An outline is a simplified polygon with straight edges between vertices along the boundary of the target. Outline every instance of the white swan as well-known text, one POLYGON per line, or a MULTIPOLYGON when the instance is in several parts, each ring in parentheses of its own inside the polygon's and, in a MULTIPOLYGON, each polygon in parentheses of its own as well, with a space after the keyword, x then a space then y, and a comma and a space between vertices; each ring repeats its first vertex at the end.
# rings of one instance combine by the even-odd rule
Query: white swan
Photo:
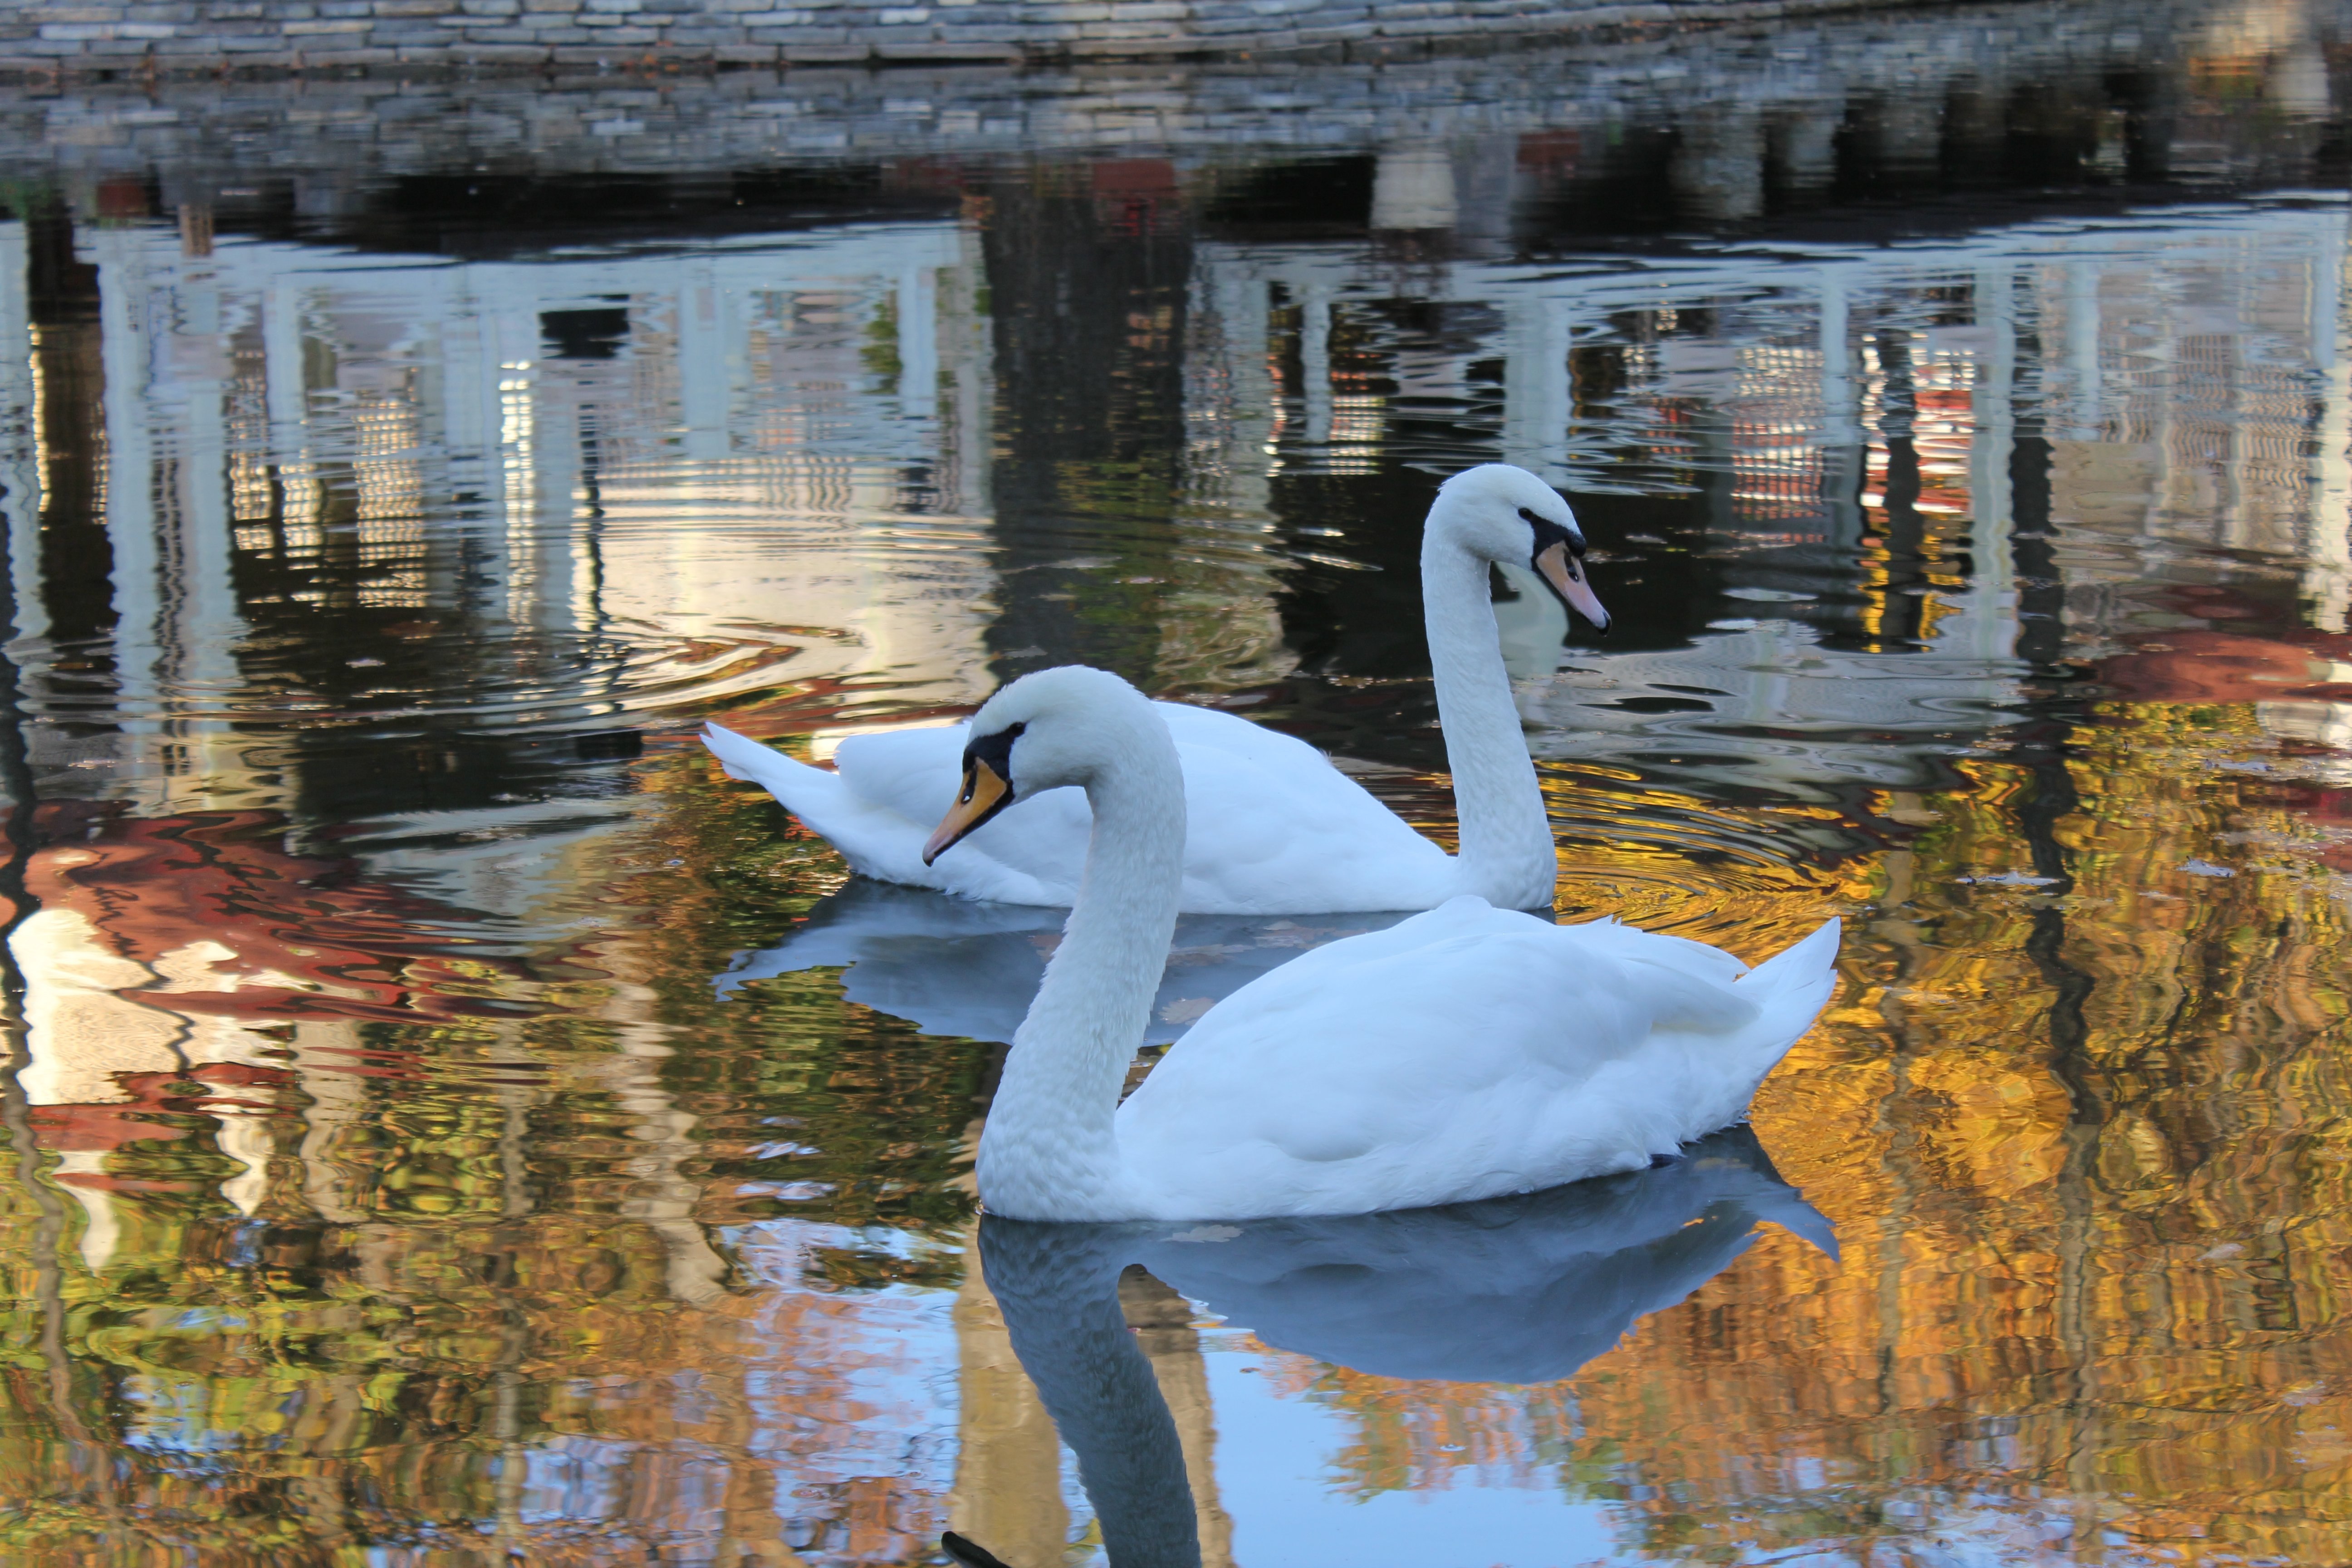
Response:
POLYGON ((1603 921, 1564 928, 1466 895, 1389 929, 1322 946, 1234 992, 1201 1018, 1123 1105, 1118 1095, 1162 970, 1182 879, 1184 784, 1168 728, 1140 695, 1116 676, 1075 666, 1028 675, 993 696, 972 720, 960 795, 923 851, 935 859, 1015 802, 1066 784, 1084 788, 1095 814, 1092 842, 1066 931, 1013 1045, 982 1135, 977 1179, 988 1209, 1019 1218, 1060 1220, 1209 1219, 1362 1213, 1470 1200, 1635 1169, 1741 1117, 1760 1079, 1811 1023, 1833 987, 1836 920, 1753 971, 1714 948, 1603 921))
MULTIPOLYGON (((1196 913, 1282 914, 1429 909, 1466 892, 1509 909, 1550 908, 1558 872, 1553 839, 1503 661, 1489 590, 1489 562, 1531 568, 1568 608, 1604 630, 1610 619, 1584 579, 1582 535, 1567 503, 1534 475, 1507 465, 1486 465, 1454 475, 1443 485, 1424 523, 1422 567, 1425 622, 1457 810, 1461 854, 1451 857, 1377 802, 1310 745, 1226 713, 1179 704, 1157 704, 1182 758, 1189 829, 1179 908, 1196 913)), ((702 738, 730 775, 760 784, 866 876, 988 900, 1067 907, 1076 895, 1090 826, 1085 797, 1075 790, 1034 799, 981 831, 956 861, 934 869, 919 855, 925 833, 955 795, 966 726, 941 726, 855 737, 841 744, 834 773, 802 763, 713 723, 702 738)))

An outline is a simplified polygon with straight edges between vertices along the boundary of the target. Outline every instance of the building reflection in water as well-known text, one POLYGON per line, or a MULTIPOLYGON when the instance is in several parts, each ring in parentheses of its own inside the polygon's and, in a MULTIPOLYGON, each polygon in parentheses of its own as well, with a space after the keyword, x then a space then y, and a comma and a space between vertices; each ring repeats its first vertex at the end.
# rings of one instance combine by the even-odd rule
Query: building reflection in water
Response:
MULTIPOLYGON (((23 205, 0 245, 0 461, 25 767, 11 769, 9 954, 24 983, 0 1200, 0 1542, 41 1561, 110 1561, 133 1534, 204 1554, 372 1553, 386 1562, 912 1562, 950 1526, 1024 1566, 1100 1541, 972 1254, 966 1159, 996 1052, 892 1016, 889 929, 857 927, 859 978, 773 958, 842 935, 839 862, 706 765, 686 737, 711 714, 819 758, 848 732, 963 711, 1005 674, 1078 656, 1310 736, 1439 833, 1448 818, 1418 629, 1413 534, 1438 473, 1487 458, 1531 465, 1576 495, 1622 635, 1567 647, 1544 597, 1497 583, 1506 640, 1563 843, 1563 907, 1616 910, 1761 952, 1834 909, 1853 931, 1838 1004, 1757 1106, 1759 1133, 1843 1243, 1836 1262, 1777 1227, 1562 1382, 1397 1375, 1260 1321, 1166 1259, 1112 1285, 1171 1418, 1203 1562, 1252 1559, 1249 1459, 1276 1411, 1318 1412, 1330 1474, 1283 1505, 1319 1521, 1505 1486, 1598 1511, 1628 1557, 1913 1553, 1991 1540, 2023 1562, 2221 1554, 2325 1562, 2352 1511, 2342 1058, 2352 651, 2344 204, 2317 196, 2020 214, 1890 243, 1821 229, 1595 254, 1550 230, 1649 168, 1688 224, 1739 228, 1807 201, 1898 192, 1924 133, 1874 98, 1828 143, 1794 121, 1709 111, 1665 142, 1542 131, 1268 168, 1166 158, 898 170, 923 212, 655 248, 444 258, 238 234, 133 182, 23 205), (1345 217, 1286 229, 1264 216, 1283 190, 1345 217)), ((2204 81, 2256 85, 2290 131, 2328 112, 2328 81, 2252 32, 2174 84, 2168 142, 2144 107, 2052 123, 2090 168, 2229 162, 2204 81)), ((1200 947, 1205 976, 1336 932, 1273 927, 1200 947)), ((1052 944, 1051 921, 991 931, 1024 975, 1052 944)), ((1939 136, 1991 121, 1955 88, 1939 136)))

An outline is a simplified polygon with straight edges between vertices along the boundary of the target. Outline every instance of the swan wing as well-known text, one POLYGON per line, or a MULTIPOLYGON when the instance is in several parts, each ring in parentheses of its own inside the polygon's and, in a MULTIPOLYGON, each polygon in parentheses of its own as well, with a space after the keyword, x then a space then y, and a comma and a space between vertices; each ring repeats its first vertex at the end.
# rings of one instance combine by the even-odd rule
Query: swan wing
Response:
POLYGON ((1428 909, 1458 890, 1456 862, 1303 742, 1214 711, 1163 703, 1154 705, 1170 724, 1185 773, 1188 822, 1182 910, 1247 915, 1428 909))
POLYGON ((1756 1085, 1825 1002, 1835 924, 1748 977, 1717 984, 1680 942, 1622 928, 1558 927, 1465 897, 1388 930, 1326 946, 1240 990, 1203 1017, 1118 1110, 1120 1151, 1156 1207, 1172 1216, 1352 1213, 1460 1201, 1637 1168, 1742 1115, 1756 1085))
MULTIPOLYGON (((1227 714, 1171 703, 1157 703, 1177 742, 1188 792, 1188 843, 1181 909, 1188 912, 1255 915, 1427 908, 1451 895, 1459 883, 1454 862, 1304 742, 1227 714)), ((832 842, 862 876, 986 900, 1067 906, 1081 878, 1093 820, 1083 792, 1073 787, 1043 792, 1011 807, 928 868, 920 848, 959 790, 965 726, 935 726, 854 736, 841 743, 833 773, 802 763, 713 723, 703 741, 732 776, 760 784, 813 830, 832 842)))

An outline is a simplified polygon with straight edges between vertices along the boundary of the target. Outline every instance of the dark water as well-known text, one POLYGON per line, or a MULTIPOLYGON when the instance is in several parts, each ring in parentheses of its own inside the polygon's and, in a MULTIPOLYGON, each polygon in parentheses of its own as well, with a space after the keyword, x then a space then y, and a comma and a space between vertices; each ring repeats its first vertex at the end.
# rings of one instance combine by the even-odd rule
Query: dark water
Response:
MULTIPOLYGON (((1892 20, 1738 42, 1780 95, 1497 103, 1549 128, 1417 137, 1404 118, 1285 148, 1265 123, 962 153, 934 105, 935 149, 727 162, 679 143, 630 178, 442 157, 424 129, 407 173, 329 182, 289 86, 234 163, 36 171, 0 192, 0 475, 14 616, 5 678, 13 1045, 0 1182, 0 1559, 28 1563, 898 1563, 931 1561, 950 1527, 1010 1563, 1342 1563, 2344 1562, 2352 1549, 2352 1155, 2344 944, 2352 885, 2352 458, 2340 16, 2266 5, 2132 18, 2009 11, 2011 75, 1921 55, 1892 20), (1078 658, 1310 739, 1441 840, 1452 827, 1413 573, 1420 515, 1445 473, 1495 458, 1530 466, 1571 495, 1617 628, 1600 643, 1498 580, 1506 644, 1561 847, 1561 910, 1614 913, 1759 956, 1833 912, 1849 922, 1839 997, 1759 1098, 1755 1124, 1672 1168, 1475 1210, 1178 1237, 979 1225, 968 1164, 1002 1053, 1058 921, 871 886, 691 743, 706 717, 821 759, 846 734, 961 714, 1013 674, 1078 658)), ((1250 976, 1366 921, 1186 921, 1153 1041, 1250 976)), ((813 76, 800 132, 836 111, 813 76)))

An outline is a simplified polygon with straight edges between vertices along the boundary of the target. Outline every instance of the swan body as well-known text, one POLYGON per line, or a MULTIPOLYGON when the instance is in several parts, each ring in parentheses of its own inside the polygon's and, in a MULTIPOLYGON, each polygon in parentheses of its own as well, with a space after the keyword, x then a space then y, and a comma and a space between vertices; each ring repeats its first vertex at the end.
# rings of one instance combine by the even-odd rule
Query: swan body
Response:
POLYGON ((1353 1214, 1469 1201, 1637 1169, 1743 1116, 1756 1087, 1825 1005, 1834 982, 1835 920, 1753 972, 1719 950, 1605 921, 1565 928, 1465 895, 1386 930, 1327 944, 1241 987, 1207 1012, 1123 1106, 1118 1094, 1160 978, 1183 869, 1184 784, 1167 727, 1134 689, 1105 672, 1070 667, 1027 676, 992 697, 972 721, 961 793, 923 853, 938 858, 1021 799, 1066 784, 1084 787, 1095 811, 1090 850, 1069 924, 1010 1053, 979 1151, 979 1190, 991 1212, 1043 1220, 1207 1219, 1353 1214))
MULTIPOLYGON (((1180 907, 1190 913, 1265 915, 1431 908, 1460 889, 1460 863, 1391 812, 1306 742, 1216 710, 1160 701, 1153 704, 1176 742, 1184 774, 1188 843, 1180 907)), ((1092 816, 1083 792, 1065 788, 1033 798, 971 836, 969 850, 930 868, 920 858, 923 839, 956 795, 968 725, 929 727, 850 738, 841 744, 835 773, 800 763, 715 724, 707 725, 703 742, 732 776, 760 784, 866 877, 997 903, 1067 907, 1075 901, 1086 858, 1092 816)), ((1549 903, 1553 873, 1547 865, 1540 901, 1549 903)))
MULTIPOLYGON (((1174 703, 1155 704, 1181 760, 1187 833, 1179 908, 1187 913, 1257 914, 1427 910, 1467 893, 1508 909, 1550 908, 1558 869, 1551 834, 1506 669, 1487 582, 1490 562, 1528 568, 1573 610, 1604 629, 1609 619, 1582 576, 1582 534, 1559 495, 1527 471, 1497 463, 1462 471, 1442 486, 1424 529, 1421 574, 1436 692, 1456 797, 1462 852, 1451 856, 1401 820, 1307 743, 1219 711, 1174 703)), ((971 837, 968 853, 935 868, 921 858, 922 837, 956 793, 968 727, 940 726, 850 738, 838 749, 835 773, 803 764, 713 723, 702 739, 731 776, 760 784, 865 876, 992 901, 1068 907, 1077 896, 1092 819, 1086 797, 1076 790, 1039 793, 971 837)))

